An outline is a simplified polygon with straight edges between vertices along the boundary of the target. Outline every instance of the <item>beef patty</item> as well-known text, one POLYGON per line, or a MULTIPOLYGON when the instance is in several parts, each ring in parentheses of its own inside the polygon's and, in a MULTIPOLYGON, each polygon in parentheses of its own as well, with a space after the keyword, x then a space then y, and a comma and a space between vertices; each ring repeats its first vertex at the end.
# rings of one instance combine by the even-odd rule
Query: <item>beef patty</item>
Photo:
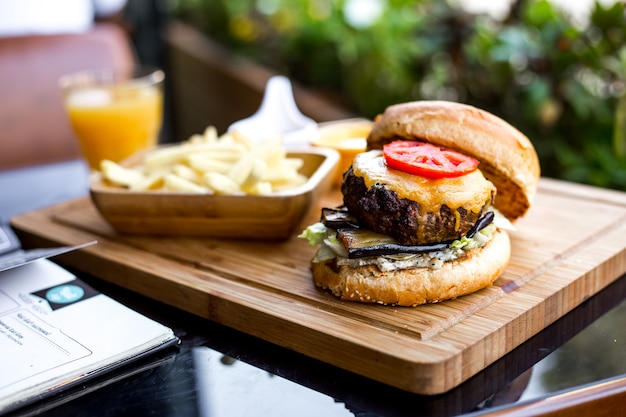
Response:
POLYGON ((429 205, 426 210, 417 202, 411 199, 399 197, 397 192, 390 189, 384 182, 367 180, 372 183, 368 188, 363 177, 355 174, 354 165, 345 172, 341 190, 344 197, 344 204, 351 213, 358 219, 361 224, 378 233, 385 234, 392 237, 402 244, 412 245, 445 241, 457 239, 465 235, 484 213, 486 209, 491 203, 495 195, 495 189, 492 184, 483 178, 488 187, 487 192, 481 193, 483 200, 477 204, 475 200, 467 203, 467 207, 461 206, 454 209, 445 204, 435 205, 429 205))

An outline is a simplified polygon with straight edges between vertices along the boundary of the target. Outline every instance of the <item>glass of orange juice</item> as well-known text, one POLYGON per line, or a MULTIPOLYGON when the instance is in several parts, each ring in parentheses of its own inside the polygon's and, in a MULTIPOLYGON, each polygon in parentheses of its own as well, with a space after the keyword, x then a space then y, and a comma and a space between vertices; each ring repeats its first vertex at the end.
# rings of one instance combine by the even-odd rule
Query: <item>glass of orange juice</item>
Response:
POLYGON ((63 76, 59 81, 63 94, 64 104, 72 127, 78 139, 83 156, 92 170, 98 170, 103 159, 119 162, 139 150, 155 146, 158 142, 163 116, 163 92, 164 72, 157 68, 139 68, 125 73, 115 72, 109 69, 103 69, 84 71, 63 76))

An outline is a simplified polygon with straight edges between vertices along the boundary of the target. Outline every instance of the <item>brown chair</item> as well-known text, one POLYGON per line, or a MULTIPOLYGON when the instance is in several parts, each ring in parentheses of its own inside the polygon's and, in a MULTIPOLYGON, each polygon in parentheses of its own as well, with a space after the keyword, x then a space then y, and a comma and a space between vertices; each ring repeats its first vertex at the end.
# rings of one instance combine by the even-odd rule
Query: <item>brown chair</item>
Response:
POLYGON ((60 35, 37 35, 18 37, 0 38, 0 170, 75 159, 80 156, 75 137, 63 108, 61 94, 57 82, 61 75, 78 70, 105 67, 124 69, 134 65, 137 60, 127 34, 117 25, 106 23, 98 23, 88 33, 60 35))

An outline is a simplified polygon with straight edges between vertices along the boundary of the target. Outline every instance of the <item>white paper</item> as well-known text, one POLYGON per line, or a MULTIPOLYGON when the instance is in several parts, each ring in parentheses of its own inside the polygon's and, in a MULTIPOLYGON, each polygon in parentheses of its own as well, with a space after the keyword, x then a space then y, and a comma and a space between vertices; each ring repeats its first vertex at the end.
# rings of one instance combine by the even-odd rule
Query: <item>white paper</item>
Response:
POLYGON ((77 380, 175 339, 173 332, 168 328, 142 315, 107 296, 95 291, 68 271, 50 261, 42 259, 15 269, 0 272, 0 411, 4 411, 77 380))

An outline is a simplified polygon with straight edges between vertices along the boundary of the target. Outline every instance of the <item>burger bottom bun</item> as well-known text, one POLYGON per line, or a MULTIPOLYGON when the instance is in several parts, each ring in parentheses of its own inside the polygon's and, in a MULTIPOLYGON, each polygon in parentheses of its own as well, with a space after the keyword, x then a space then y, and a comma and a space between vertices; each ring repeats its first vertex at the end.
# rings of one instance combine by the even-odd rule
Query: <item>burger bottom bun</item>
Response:
POLYGON ((374 265, 370 265, 353 268, 344 265, 337 267, 333 260, 322 263, 312 263, 312 270, 315 285, 330 291, 342 300, 403 306, 415 306, 428 303, 435 303, 472 293, 492 284, 506 268, 510 258, 510 242, 508 234, 499 229, 485 246, 468 251, 466 257, 447 262, 439 269, 423 268, 416 268, 383 272, 374 265))

